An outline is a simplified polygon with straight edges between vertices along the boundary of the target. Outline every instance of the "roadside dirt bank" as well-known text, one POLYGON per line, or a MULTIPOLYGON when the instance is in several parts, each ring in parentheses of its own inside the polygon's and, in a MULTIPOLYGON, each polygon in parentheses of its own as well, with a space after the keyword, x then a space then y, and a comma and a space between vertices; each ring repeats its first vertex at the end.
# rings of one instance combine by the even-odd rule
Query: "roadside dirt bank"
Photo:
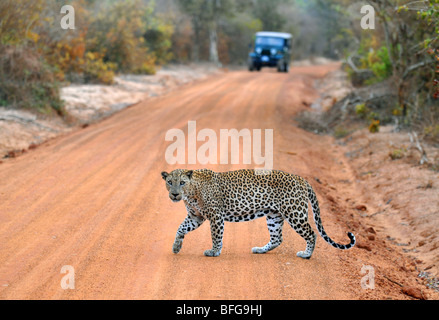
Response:
MULTIPOLYGON (((335 130, 334 135, 342 135, 334 142, 342 148, 351 168, 355 174, 355 182, 359 188, 363 190, 365 203, 358 205, 359 213, 375 231, 382 232, 387 242, 412 260, 410 267, 428 287, 439 290, 439 174, 438 170, 439 158, 439 148, 426 141, 420 141, 414 132, 400 129, 395 125, 380 126, 378 133, 371 133, 365 124, 361 125, 357 121, 349 122, 342 107, 328 117, 339 117, 326 121, 330 123, 337 119, 344 123, 335 130)), ((354 90, 344 72, 339 69, 327 74, 324 78, 317 80, 316 87, 320 95, 305 113, 324 116, 336 102, 340 101, 354 90)), ((310 125, 307 121, 315 121, 315 116, 302 117, 298 121, 305 119, 304 125, 318 130, 324 122, 310 125)), ((375 238, 374 234, 368 238, 375 238)))

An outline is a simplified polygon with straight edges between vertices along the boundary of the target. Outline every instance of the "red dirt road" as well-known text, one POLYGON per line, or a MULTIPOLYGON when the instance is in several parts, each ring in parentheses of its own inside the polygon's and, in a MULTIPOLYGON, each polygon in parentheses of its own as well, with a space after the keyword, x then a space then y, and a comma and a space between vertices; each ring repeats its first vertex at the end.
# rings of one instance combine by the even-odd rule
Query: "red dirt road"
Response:
MULTIPOLYGON (((410 299, 401 289, 401 285, 419 289, 429 297, 417 279, 409 260, 388 244, 375 225, 377 234, 371 235, 369 227, 355 207, 362 203, 362 192, 355 187, 355 176, 341 147, 335 144, 332 138, 307 133, 295 126, 294 115, 319 96, 312 87, 313 81, 339 66, 335 65, 293 68, 289 74, 281 74, 272 70, 256 73, 240 71, 228 72, 178 89, 162 97, 151 99, 123 111, 101 122, 49 142, 17 158, 0 164, 0 299, 410 299), (172 254, 172 245, 177 228, 186 215, 183 203, 171 203, 159 172, 180 167, 195 168, 207 167, 202 165, 174 166, 166 164, 164 154, 170 143, 164 140, 167 130, 177 127, 187 132, 187 122, 195 119, 198 130, 209 128, 219 133, 221 129, 274 129, 274 168, 304 176, 314 187, 321 205, 322 221, 329 236, 339 243, 349 242, 345 232, 352 231, 357 237, 359 246, 347 251, 336 250, 319 237, 312 259, 304 260, 296 257, 296 252, 305 248, 305 242, 288 225, 284 225, 284 241, 280 247, 264 255, 251 254, 251 247, 264 245, 269 239, 265 219, 239 223, 226 223, 222 255, 216 258, 204 257, 203 251, 212 247, 208 222, 186 236, 180 254, 172 254), (366 264, 375 269, 375 289, 361 288, 362 268, 366 264), (74 289, 63 289, 61 268, 66 265, 74 267, 74 289)), ((206 166, 218 172, 252 167, 241 165, 206 166)), ((369 210, 374 205, 365 202, 369 210)))

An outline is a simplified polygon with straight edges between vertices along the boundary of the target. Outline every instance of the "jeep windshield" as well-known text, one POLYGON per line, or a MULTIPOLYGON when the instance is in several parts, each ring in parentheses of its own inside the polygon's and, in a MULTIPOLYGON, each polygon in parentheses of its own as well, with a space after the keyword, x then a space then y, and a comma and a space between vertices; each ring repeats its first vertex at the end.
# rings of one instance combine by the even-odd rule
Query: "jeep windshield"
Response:
POLYGON ((279 47, 279 48, 283 47, 284 43, 284 39, 283 38, 273 37, 257 37, 255 43, 256 46, 273 47, 279 47))

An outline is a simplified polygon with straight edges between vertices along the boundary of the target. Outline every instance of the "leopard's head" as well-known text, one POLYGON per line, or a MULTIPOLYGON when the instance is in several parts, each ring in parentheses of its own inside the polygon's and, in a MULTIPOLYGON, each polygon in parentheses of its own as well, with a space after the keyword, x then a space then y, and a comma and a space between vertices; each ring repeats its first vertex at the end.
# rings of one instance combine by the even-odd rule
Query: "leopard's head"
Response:
POLYGON ((172 201, 177 202, 183 199, 187 193, 191 181, 193 170, 187 170, 177 169, 169 173, 163 171, 161 174, 166 183, 166 187, 169 192, 169 196, 172 201))

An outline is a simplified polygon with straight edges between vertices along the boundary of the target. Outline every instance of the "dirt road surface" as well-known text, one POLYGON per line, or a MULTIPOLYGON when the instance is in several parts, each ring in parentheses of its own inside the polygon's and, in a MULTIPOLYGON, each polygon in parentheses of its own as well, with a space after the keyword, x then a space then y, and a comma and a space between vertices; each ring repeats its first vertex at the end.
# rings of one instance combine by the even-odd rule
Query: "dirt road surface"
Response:
POLYGON ((226 72, 178 89, 164 96, 147 100, 110 117, 101 122, 50 141, 14 159, 5 160, 0 166, 0 299, 411 299, 416 292, 427 298, 435 297, 417 279, 414 263, 401 254, 399 249, 387 242, 378 225, 373 225, 364 217, 363 204, 372 212, 374 205, 362 202, 364 190, 356 187, 355 176, 342 149, 331 137, 320 136, 298 129, 293 117, 319 96, 312 86, 313 82, 339 65, 294 67, 289 74, 281 74, 271 70, 255 73, 240 71, 226 72), (305 242, 288 225, 284 225, 284 242, 280 247, 264 255, 252 255, 251 247, 264 245, 269 239, 265 219, 239 223, 226 223, 222 255, 216 258, 205 257, 202 252, 211 247, 209 224, 205 223, 197 230, 187 235, 180 254, 173 254, 171 250, 176 230, 186 215, 183 203, 173 203, 169 200, 160 172, 184 167, 193 169, 204 167, 219 171, 253 167, 246 165, 169 165, 165 160, 165 151, 171 142, 164 141, 167 130, 177 128, 186 132, 189 120, 196 120, 197 130, 209 128, 218 133, 220 129, 274 129, 274 168, 304 176, 314 187, 320 202, 323 223, 328 234, 337 242, 348 243, 346 232, 351 230, 358 238, 358 247, 345 251, 334 249, 319 237, 313 257, 309 261, 296 257, 296 252, 305 249, 305 242), (73 275, 72 270, 61 273, 63 266, 71 266, 74 271, 74 289, 62 289, 63 277, 73 275), (365 276, 374 270, 373 289, 365 276))

